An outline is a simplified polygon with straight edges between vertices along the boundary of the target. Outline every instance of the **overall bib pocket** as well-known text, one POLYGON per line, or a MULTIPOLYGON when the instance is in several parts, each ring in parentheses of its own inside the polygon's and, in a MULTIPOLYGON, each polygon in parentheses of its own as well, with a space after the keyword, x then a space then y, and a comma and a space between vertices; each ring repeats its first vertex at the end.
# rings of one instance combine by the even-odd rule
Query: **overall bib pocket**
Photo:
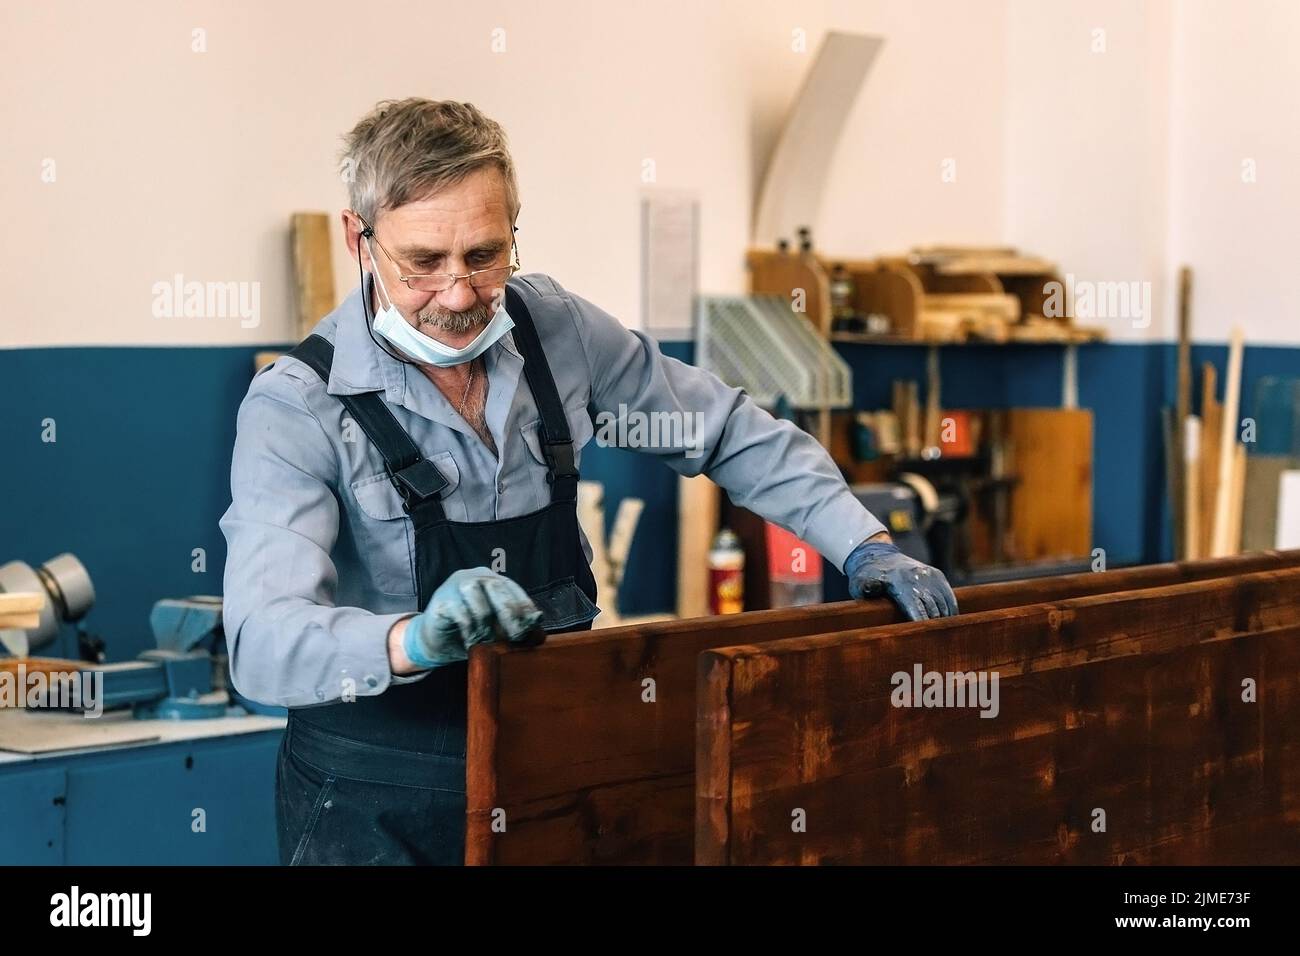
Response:
POLYGON ((549 633, 574 629, 591 622, 601 611, 577 585, 573 577, 567 577, 540 588, 528 591, 529 596, 543 613, 542 628, 549 633))

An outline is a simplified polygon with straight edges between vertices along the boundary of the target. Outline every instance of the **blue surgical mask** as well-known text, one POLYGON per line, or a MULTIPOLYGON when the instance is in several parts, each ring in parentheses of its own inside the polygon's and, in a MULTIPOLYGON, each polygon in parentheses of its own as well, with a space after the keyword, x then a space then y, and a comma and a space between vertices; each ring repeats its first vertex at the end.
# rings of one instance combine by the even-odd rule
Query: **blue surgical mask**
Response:
POLYGON ((401 314, 392 302, 381 276, 377 269, 374 274, 385 299, 389 301, 388 306, 377 313, 374 320, 374 330, 405 354, 420 362, 444 368, 469 362, 481 355, 514 327, 514 323, 502 305, 475 339, 462 348, 451 347, 417 330, 401 314))

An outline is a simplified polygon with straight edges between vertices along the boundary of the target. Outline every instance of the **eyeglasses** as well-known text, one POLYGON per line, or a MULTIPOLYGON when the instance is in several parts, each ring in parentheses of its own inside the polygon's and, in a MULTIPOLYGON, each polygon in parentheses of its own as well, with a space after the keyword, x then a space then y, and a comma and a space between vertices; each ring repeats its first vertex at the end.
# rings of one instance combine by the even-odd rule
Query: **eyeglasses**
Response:
POLYGON ((490 287, 502 284, 521 267, 516 242, 512 239, 513 262, 508 265, 475 270, 465 274, 443 273, 417 274, 405 275, 400 264, 384 247, 368 222, 358 214, 357 218, 363 224, 386 257, 398 271, 398 277, 411 291, 434 293, 450 290, 460 279, 465 279, 472 288, 490 287))

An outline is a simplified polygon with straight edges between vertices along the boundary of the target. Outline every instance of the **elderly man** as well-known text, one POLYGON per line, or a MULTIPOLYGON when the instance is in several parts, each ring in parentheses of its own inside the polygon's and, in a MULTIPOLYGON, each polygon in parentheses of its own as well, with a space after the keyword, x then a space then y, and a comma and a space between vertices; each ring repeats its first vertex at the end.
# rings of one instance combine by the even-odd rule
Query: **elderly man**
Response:
POLYGON ((904 556, 850 492, 822 446, 790 423, 776 420, 713 375, 663 356, 654 343, 542 274, 520 275, 514 225, 520 208, 514 169, 502 128, 469 104, 411 99, 380 104, 347 137, 350 207, 342 213, 343 234, 362 275, 360 285, 301 345, 256 376, 239 411, 230 507, 220 522, 229 547, 225 578, 225 624, 234 686, 250 699, 290 708, 277 768, 277 821, 282 863, 460 863, 464 856, 467 648, 488 640, 533 643, 549 634, 590 627, 598 599, 575 503, 581 448, 593 437, 592 413, 694 415, 696 445, 641 448, 683 475, 707 474, 736 501, 795 533, 848 575, 853 595, 889 594, 912 619, 956 613, 956 602, 942 574, 904 556))

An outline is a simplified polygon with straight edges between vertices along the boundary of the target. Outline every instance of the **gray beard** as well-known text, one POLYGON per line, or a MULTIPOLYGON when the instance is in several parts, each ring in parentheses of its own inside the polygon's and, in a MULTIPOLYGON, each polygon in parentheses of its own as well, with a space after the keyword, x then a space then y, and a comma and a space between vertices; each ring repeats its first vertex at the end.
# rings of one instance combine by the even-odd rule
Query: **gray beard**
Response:
POLYGON ((453 334, 461 334, 486 326, 491 316, 488 307, 481 303, 463 312, 455 312, 434 307, 417 313, 416 320, 419 325, 453 334))

